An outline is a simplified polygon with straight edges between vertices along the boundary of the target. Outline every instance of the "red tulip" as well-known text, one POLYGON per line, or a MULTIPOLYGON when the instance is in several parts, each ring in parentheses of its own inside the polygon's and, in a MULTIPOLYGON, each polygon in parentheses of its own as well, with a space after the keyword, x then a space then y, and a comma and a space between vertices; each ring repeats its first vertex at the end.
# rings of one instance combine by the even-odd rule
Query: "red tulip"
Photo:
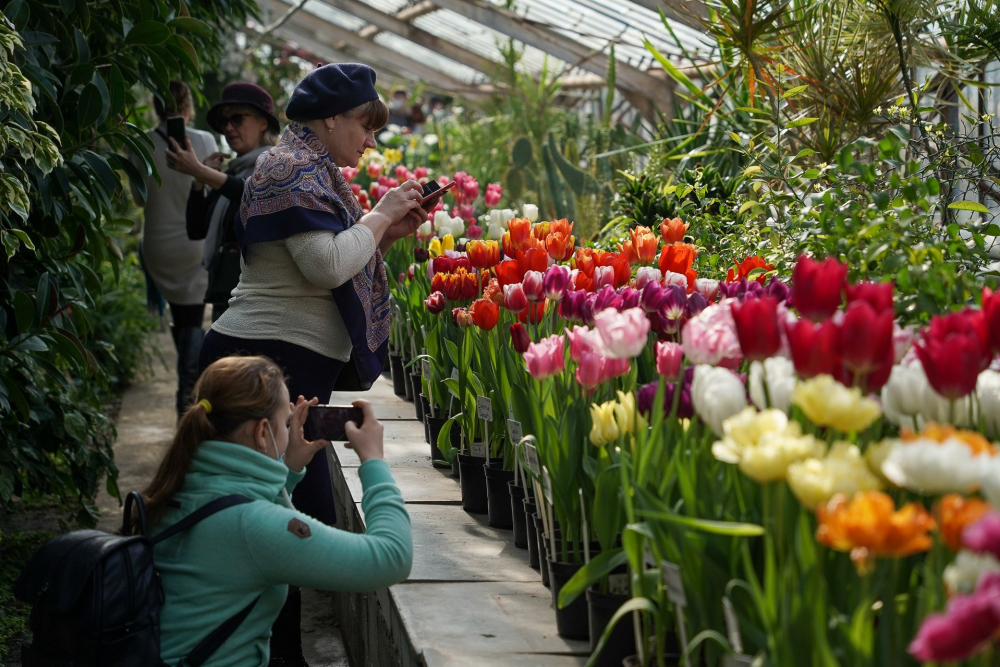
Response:
POLYGON ((848 306, 840 331, 841 350, 845 366, 854 374, 865 375, 875 370, 889 358, 893 358, 893 313, 890 300, 889 309, 879 311, 866 300, 856 300, 848 306))
POLYGON ((502 286, 519 282, 521 278, 518 268, 518 262, 514 259, 505 259, 496 266, 496 274, 498 282, 502 286))
POLYGON ((442 313, 446 305, 446 299, 444 294, 440 291, 434 291, 428 298, 424 300, 425 305, 428 311, 433 314, 437 314, 442 313))
POLYGON ((526 352, 531 342, 530 336, 522 323, 516 322, 510 326, 510 331, 512 346, 514 350, 520 354, 526 352))
POLYGON ((474 323, 481 329, 488 331, 494 328, 497 324, 499 317, 499 306, 492 301, 485 299, 477 299, 468 310, 474 323))
POLYGON ((742 303, 732 302, 731 309, 743 355, 749 361, 762 361, 774 355, 781 348, 781 338, 777 314, 777 300, 769 296, 764 296, 754 299, 749 299, 742 303))
POLYGON ((453 268, 453 259, 444 255, 433 258, 431 261, 432 265, 432 270, 434 274, 447 273, 451 272, 453 268))
POLYGON ((806 256, 801 256, 793 269, 792 284, 792 300, 795 307, 801 315, 817 323, 829 317, 841 306, 846 285, 847 266, 830 257, 822 262, 817 262, 806 256))
POLYGON ((546 302, 543 301, 538 303, 529 303, 527 307, 518 314, 519 321, 523 323, 526 322, 536 324, 542 321, 546 308, 546 302))
MULTIPOLYGON (((750 280, 750 273, 757 269, 764 269, 764 271, 770 271, 775 267, 771 264, 767 264, 763 257, 759 256, 748 256, 742 263, 733 261, 736 269, 728 269, 726 280, 727 284, 738 283, 745 279, 750 280)), ((752 279, 763 286, 766 279, 765 273, 761 272, 752 279)))
POLYGON ((987 340, 993 354, 1000 353, 1000 293, 995 293, 987 287, 984 287, 982 294, 982 309, 986 331, 987 340))
POLYGON ((503 304, 506 309, 513 313, 518 313, 528 307, 528 300, 520 283, 503 286, 503 304))
POLYGON ((934 390, 943 397, 952 400, 966 396, 975 390, 979 373, 989 365, 990 354, 985 335, 986 326, 982 311, 966 310, 933 318, 928 329, 924 331, 922 339, 914 346, 930 384, 934 390))
POLYGON ((983 311, 967 308, 960 311, 950 313, 932 318, 928 328, 924 333, 924 338, 931 338, 941 342, 953 333, 973 336, 980 342, 980 350, 979 371, 984 370, 989 366, 992 356, 989 343, 987 323, 983 311))
POLYGON ((847 300, 849 305, 857 301, 864 301, 870 304, 875 311, 879 313, 893 310, 893 282, 876 283, 872 282, 860 282, 856 284, 847 286, 847 300))
POLYGON ((689 271, 698 253, 696 246, 685 243, 675 243, 675 244, 664 246, 661 251, 659 261, 659 267, 662 273, 671 272, 678 273, 684 275, 689 271))
POLYGON ((840 362, 838 329, 830 319, 817 325, 804 318, 786 326, 786 334, 789 344, 793 362, 797 372, 802 378, 807 379, 822 374, 828 374, 838 378, 840 362))

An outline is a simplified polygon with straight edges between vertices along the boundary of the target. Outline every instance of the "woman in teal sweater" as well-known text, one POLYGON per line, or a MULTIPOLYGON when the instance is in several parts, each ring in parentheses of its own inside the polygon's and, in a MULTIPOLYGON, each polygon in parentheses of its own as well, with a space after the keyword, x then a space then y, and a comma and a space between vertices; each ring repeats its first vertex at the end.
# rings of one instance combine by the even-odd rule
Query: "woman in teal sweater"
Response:
POLYGON ((155 546, 154 557, 166 597, 161 612, 161 658, 174 665, 213 630, 259 596, 258 602, 233 635, 204 663, 204 667, 263 667, 268 665, 271 628, 287 596, 289 585, 340 591, 366 591, 404 581, 411 569, 412 547, 409 518, 400 493, 383 458, 382 428, 367 401, 354 402, 364 412, 363 426, 347 423, 348 444, 359 455, 367 533, 356 534, 332 528, 292 508, 288 495, 304 475, 304 466, 329 442, 304 440, 302 429, 309 407, 318 401, 301 398, 291 405, 282 370, 265 357, 226 357, 206 368, 194 390, 196 402, 182 417, 176 435, 144 497, 151 520, 159 532, 216 498, 238 493, 254 500, 214 514, 190 529, 155 546))

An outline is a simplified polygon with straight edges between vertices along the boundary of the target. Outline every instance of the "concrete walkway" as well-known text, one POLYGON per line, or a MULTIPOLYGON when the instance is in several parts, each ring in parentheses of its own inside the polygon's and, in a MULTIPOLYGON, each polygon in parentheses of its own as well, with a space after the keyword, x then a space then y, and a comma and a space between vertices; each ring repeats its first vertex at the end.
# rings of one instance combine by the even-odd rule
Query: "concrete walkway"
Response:
MULTIPOLYGON (((123 496, 130 491, 143 489, 152 477, 162 456, 172 441, 175 426, 176 356, 169 332, 151 335, 150 343, 163 355, 164 363, 155 360, 153 374, 133 385, 124 395, 117 425, 118 437, 114 448, 116 464, 119 470, 118 485, 123 496)), ((303 589, 302 630, 304 655, 311 667, 345 667, 349 665, 336 614, 332 594, 303 589)), ((103 488, 96 501, 103 515, 99 524, 100 530, 115 531, 121 527, 122 509, 117 499, 109 496, 103 488)))

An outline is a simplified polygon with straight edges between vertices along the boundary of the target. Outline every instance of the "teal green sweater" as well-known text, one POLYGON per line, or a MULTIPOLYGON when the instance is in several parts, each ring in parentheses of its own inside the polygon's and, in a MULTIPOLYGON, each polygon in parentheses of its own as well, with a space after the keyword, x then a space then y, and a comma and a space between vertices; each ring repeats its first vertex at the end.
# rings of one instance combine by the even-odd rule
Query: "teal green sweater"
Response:
POLYGON ((209 633, 259 595, 260 601, 234 634, 220 648, 203 667, 264 667, 268 664, 271 627, 286 599, 288 585, 339 591, 367 591, 403 581, 410 574, 412 546, 409 517, 386 462, 370 459, 358 469, 364 489, 362 504, 367 524, 367 534, 356 534, 329 527, 291 507, 286 496, 305 474, 291 472, 287 466, 239 444, 208 440, 200 444, 181 490, 173 498, 181 507, 169 509, 153 533, 166 528, 213 499, 230 494, 242 494, 255 501, 223 510, 184 532, 155 546, 154 561, 162 579, 165 600, 161 612, 161 657, 173 666, 209 633), (308 525, 309 537, 289 528, 294 519, 308 525))

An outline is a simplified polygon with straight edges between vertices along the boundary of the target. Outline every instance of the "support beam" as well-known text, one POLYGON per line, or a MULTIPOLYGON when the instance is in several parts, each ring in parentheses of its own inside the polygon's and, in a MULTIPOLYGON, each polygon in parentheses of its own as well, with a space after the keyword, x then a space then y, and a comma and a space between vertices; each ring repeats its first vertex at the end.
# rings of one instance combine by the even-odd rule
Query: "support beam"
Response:
POLYGON ((662 11, 667 18, 677 21, 695 29, 702 30, 703 26, 698 23, 697 17, 707 19, 708 13, 706 6, 701 0, 630 0, 635 4, 646 8, 654 12, 662 11))
MULTIPOLYGON (((470 94, 475 94, 475 88, 469 84, 435 68, 413 59, 402 53, 368 40, 361 38, 357 34, 315 15, 298 11, 282 28, 293 28, 302 36, 311 36, 315 41, 332 43, 340 42, 362 53, 369 54, 383 63, 396 63, 396 69, 413 74, 428 84, 450 91, 466 91, 470 94)), ((287 11, 291 5, 284 1, 271 0, 273 10, 287 11)))
MULTIPOLYGON (((430 0, 424 0, 412 6, 403 7, 391 16, 405 23, 412 23, 415 19, 435 11, 439 8, 430 0)), ((379 33, 382 29, 375 25, 370 25, 363 28, 359 31, 359 35, 368 39, 373 38, 375 34, 379 33)))
MULTIPOLYGON (((363 33, 373 26, 380 30, 392 33, 486 74, 491 74, 497 70, 498 64, 476 53, 438 37, 395 16, 386 14, 359 0, 322 0, 328 5, 363 20, 371 25, 359 31, 358 35, 370 39, 363 33)), ((429 5, 436 11, 437 6, 429 5)))
MULTIPOLYGON (((607 68, 607 56, 558 33, 483 0, 433 0, 438 6, 456 13, 594 74, 605 76, 607 68)), ((618 61, 616 68, 616 84, 619 89, 630 92, 637 96, 647 97, 666 110, 672 106, 672 93, 669 85, 622 61, 618 61)), ((646 105, 647 114, 650 108, 646 105)))

